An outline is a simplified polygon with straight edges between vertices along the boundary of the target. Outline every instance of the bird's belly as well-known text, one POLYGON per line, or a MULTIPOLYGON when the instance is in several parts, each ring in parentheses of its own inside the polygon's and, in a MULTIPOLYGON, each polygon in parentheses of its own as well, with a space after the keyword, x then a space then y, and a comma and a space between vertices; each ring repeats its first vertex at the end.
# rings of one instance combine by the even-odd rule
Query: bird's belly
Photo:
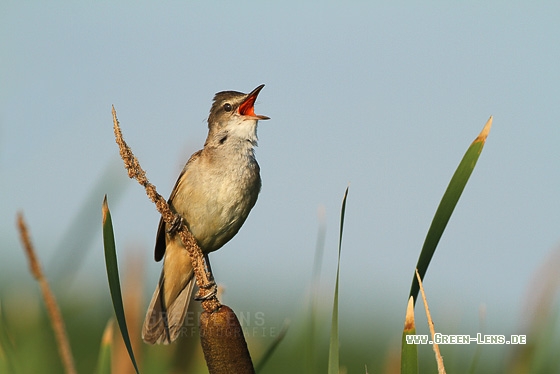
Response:
POLYGON ((232 238, 239 230, 245 221, 250 211, 256 202, 260 186, 243 186, 224 183, 218 188, 198 188, 190 189, 191 193, 187 196, 176 196, 174 203, 175 209, 185 219, 187 226, 197 241, 202 250, 206 253, 214 251, 220 248, 232 238))
POLYGON ((189 228, 204 252, 211 252, 220 248, 234 236, 238 232, 249 213, 240 212, 235 206, 230 205, 226 206, 209 202, 206 206, 188 213, 186 218, 189 228))

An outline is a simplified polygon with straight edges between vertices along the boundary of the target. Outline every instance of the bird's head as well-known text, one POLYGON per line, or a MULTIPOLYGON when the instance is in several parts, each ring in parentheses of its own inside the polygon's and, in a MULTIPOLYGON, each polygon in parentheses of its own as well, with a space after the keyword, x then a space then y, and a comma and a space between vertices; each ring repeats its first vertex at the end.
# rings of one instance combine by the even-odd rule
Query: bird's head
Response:
POLYGON ((256 145, 257 138, 256 131, 258 120, 266 120, 270 117, 255 114, 254 109, 254 105, 258 95, 264 86, 264 83, 253 90, 253 91, 247 94, 234 91, 226 91, 220 92, 215 95, 208 119, 209 137, 217 137, 219 141, 224 142, 230 137, 236 139, 247 140, 256 145))

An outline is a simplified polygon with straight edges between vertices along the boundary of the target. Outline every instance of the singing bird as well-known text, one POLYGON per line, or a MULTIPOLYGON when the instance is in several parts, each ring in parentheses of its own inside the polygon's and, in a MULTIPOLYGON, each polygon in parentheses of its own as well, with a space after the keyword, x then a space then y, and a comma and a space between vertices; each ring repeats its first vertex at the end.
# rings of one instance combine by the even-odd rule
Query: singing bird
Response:
MULTIPOLYGON (((255 100, 264 85, 260 85, 248 94, 234 91, 219 92, 215 95, 208 119, 208 135, 203 148, 192 155, 182 170, 168 201, 170 208, 186 225, 207 258, 207 254, 220 248, 237 234, 256 202, 261 188, 260 168, 255 158, 254 149, 257 145, 257 125, 259 120, 266 120, 270 117, 255 114, 254 109, 255 100)), ((160 218, 155 247, 155 261, 164 260, 161 276, 147 311, 142 332, 143 341, 151 344, 160 343, 169 344, 180 335, 195 282, 190 257, 179 236, 173 228, 169 228, 164 221, 160 218)))

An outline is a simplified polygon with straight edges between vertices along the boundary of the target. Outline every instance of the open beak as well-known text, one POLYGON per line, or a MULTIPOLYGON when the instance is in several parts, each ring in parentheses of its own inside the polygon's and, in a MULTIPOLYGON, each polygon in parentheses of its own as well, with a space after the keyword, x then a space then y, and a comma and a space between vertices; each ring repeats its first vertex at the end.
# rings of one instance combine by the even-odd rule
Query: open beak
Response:
POLYGON ((255 114, 254 109, 254 104, 260 91, 261 91, 264 86, 264 83, 256 88, 250 93, 248 94, 246 99, 240 104, 238 111, 240 115, 247 116, 259 120, 267 120, 271 118, 263 115, 259 115, 255 114))

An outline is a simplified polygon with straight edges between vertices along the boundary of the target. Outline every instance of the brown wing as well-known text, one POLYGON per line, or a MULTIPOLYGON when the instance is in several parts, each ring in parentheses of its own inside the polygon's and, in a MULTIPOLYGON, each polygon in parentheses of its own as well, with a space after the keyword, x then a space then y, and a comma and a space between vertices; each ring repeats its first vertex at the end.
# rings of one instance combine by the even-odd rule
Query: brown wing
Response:
POLYGON ((156 236, 155 251, 154 258, 155 256, 155 261, 158 262, 162 259, 165 253, 166 245, 166 226, 165 222, 162 217, 160 219, 156 236))
MULTIPOLYGON (((155 251, 154 256, 156 262, 159 262, 164 256, 166 248, 166 225, 164 220, 161 217, 160 219, 156 236, 155 251)), ((168 203, 173 211, 172 203, 177 191, 178 186, 181 179, 184 173, 190 162, 199 157, 202 151, 203 150, 199 150, 192 155, 189 159, 178 178, 169 198, 168 203)))

